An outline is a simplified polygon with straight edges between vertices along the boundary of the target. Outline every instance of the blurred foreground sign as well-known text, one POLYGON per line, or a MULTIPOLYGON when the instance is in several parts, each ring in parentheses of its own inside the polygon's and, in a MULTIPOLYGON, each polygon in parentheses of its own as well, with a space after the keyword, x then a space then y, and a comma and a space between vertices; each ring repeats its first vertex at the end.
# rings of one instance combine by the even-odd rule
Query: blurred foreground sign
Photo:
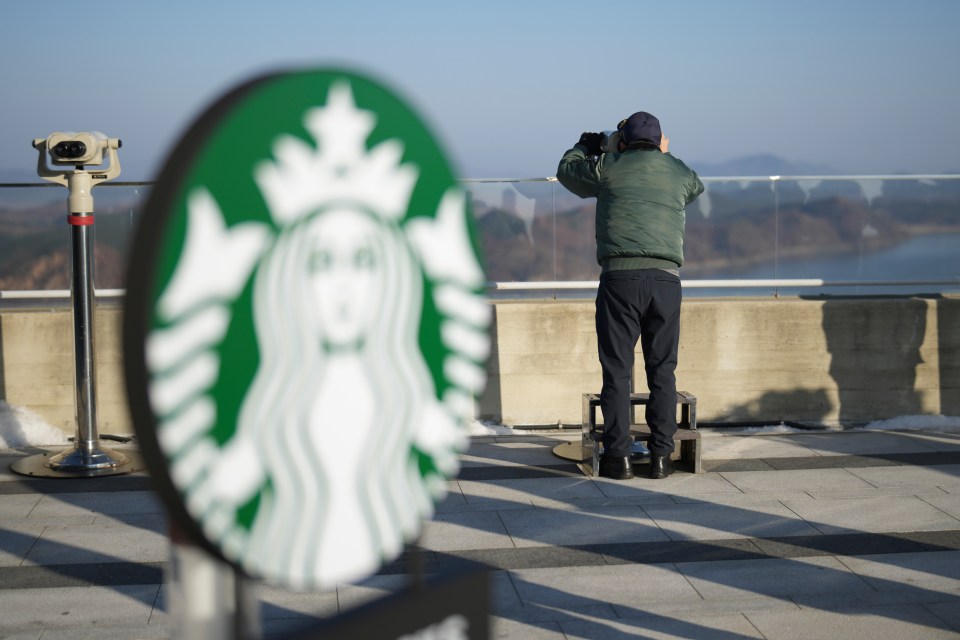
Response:
POLYGON ((490 310, 480 294, 484 281, 466 197, 438 143, 406 104, 374 80, 341 70, 316 70, 266 76, 241 86, 218 101, 188 131, 166 163, 148 203, 132 249, 124 331, 127 385, 137 433, 149 467, 178 525, 188 536, 252 576, 297 589, 327 588, 370 575, 416 537, 458 466, 457 452, 464 447, 475 395, 484 387, 490 310))

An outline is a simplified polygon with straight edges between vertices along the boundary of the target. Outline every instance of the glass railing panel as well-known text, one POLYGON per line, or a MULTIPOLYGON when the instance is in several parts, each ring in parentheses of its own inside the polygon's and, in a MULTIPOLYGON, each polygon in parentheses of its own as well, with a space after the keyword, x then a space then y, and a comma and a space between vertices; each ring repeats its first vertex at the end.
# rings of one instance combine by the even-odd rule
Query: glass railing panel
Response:
MULTIPOLYGON (((67 223, 67 189, 56 185, 39 184, 31 187, 0 187, 0 291, 37 291, 69 289, 72 264, 70 227, 67 223)), ((102 185, 94 191, 95 223, 92 228, 94 240, 95 274, 94 285, 98 290, 125 287, 126 260, 133 229, 149 187, 102 185)))
POLYGON ((479 240, 488 280, 500 282, 528 282, 557 280, 557 256, 555 250, 556 236, 554 210, 554 186, 546 180, 522 180, 518 181, 488 182, 468 181, 464 185, 470 195, 479 240))
POLYGON ((150 187, 141 186, 108 185, 104 184, 95 190, 95 207, 96 211, 95 234, 95 285, 97 289, 118 289, 126 287, 126 270, 129 251, 135 229, 150 192, 150 187))
POLYGON ((582 199, 572 194, 558 183, 553 183, 556 215, 557 281, 595 281, 599 279, 600 268, 596 260, 595 222, 596 201, 594 198, 582 199))
POLYGON ((70 261, 70 241, 69 228, 66 222, 67 190, 61 187, 39 185, 35 187, 0 187, 0 291, 22 291, 64 289, 69 287, 70 261))
MULTIPOLYGON (((709 183, 712 192, 722 190, 722 198, 718 195, 707 201, 708 206, 715 201, 723 203, 729 211, 725 233, 715 234, 713 251, 732 246, 728 265, 704 275, 695 275, 686 270, 685 277, 689 279, 736 279, 740 280, 795 279, 851 280, 860 277, 856 260, 865 249, 893 241, 893 228, 886 220, 873 214, 866 193, 878 194, 880 185, 874 184, 863 186, 853 181, 829 180, 768 180, 744 183, 709 183)), ((730 290, 726 295, 767 295, 777 289, 752 288, 744 291, 730 290)), ((722 211, 718 217, 725 219, 722 211)))
MULTIPOLYGON (((960 179, 929 180, 888 179, 883 181, 881 194, 871 203, 874 209, 885 213, 898 228, 903 240, 876 257, 875 262, 882 262, 883 273, 894 279, 912 280, 960 278, 960 179)), ((942 290, 959 291, 958 286, 942 290)))
MULTIPOLYGON (((772 181, 760 179, 749 180, 704 179, 705 190, 686 210, 686 228, 684 246, 684 263, 681 273, 683 280, 768 279, 775 277, 777 252, 776 188, 772 181)), ((770 295, 769 289, 728 290, 722 289, 686 289, 685 296, 742 295, 770 295)))
POLYGON ((798 180, 780 182, 779 237, 780 251, 777 275, 782 278, 817 278, 836 281, 852 281, 878 278, 880 274, 868 268, 870 261, 865 259, 886 248, 893 246, 904 239, 904 231, 881 209, 874 209, 871 205, 883 187, 877 180, 798 180))
MULTIPOLYGON (((872 282, 940 280, 957 277, 960 272, 958 244, 960 237, 960 200, 957 181, 928 182, 916 180, 856 178, 846 179, 780 181, 778 279, 822 279, 829 282, 867 283, 872 282)), ((892 286, 830 287, 826 289, 800 289, 799 293, 853 294, 881 294, 927 292, 943 290, 941 286, 919 287, 914 285, 892 286)))

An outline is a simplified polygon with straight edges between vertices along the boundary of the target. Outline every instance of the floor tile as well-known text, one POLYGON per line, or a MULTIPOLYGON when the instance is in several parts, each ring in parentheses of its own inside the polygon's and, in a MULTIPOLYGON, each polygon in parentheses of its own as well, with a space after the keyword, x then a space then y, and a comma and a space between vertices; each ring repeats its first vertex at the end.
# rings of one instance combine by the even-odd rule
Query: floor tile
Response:
POLYGON ((923 606, 930 611, 952 628, 956 632, 960 633, 960 608, 957 601, 938 603, 928 603, 923 606))
POLYGON ((121 623, 146 625, 154 604, 159 587, 155 585, 110 587, 78 587, 47 589, 24 589, 4 590, 0 599, 0 619, 6 625, 31 624, 41 620, 45 626, 68 627, 80 624, 116 625, 121 623))
POLYGON ((608 497, 631 498, 648 498, 690 496, 697 497, 710 496, 718 494, 741 494, 742 492, 719 474, 693 474, 685 472, 677 472, 667 478, 655 480, 644 477, 636 477, 628 481, 618 481, 601 478, 592 479, 602 493, 608 497))
POLYGON ((693 614, 674 616, 660 615, 648 615, 640 617, 611 620, 585 620, 560 622, 561 628, 569 640, 595 640, 599 638, 606 640, 634 640, 638 638, 654 640, 683 640, 694 638, 701 640, 745 640, 749 638, 764 638, 751 623, 740 613, 722 614, 693 614))
POLYGON ((505 511, 500 514, 502 521, 517 547, 552 545, 574 545, 641 542, 656 540, 665 541, 667 537, 638 506, 604 507, 573 510, 536 509, 531 511, 505 511))
POLYGON ((337 593, 339 608, 341 613, 400 591, 408 587, 412 584, 410 576, 406 575, 390 575, 386 576, 376 575, 354 584, 345 584, 337 586, 337 593))
POLYGON ((158 496, 150 492, 137 491, 133 492, 102 492, 55 494, 44 495, 30 514, 33 518, 51 517, 126 514, 165 514, 166 510, 158 496))
POLYGON ((20 566, 28 552, 32 549, 43 532, 44 527, 30 524, 23 524, 19 523, 13 524, 6 524, 0 525, 0 567, 20 566))
POLYGON ((149 562, 154 561, 166 561, 169 555, 169 541, 167 537, 153 531, 131 527, 100 527, 91 525, 68 527, 46 527, 42 535, 27 555, 25 563, 41 565, 121 561, 149 562))
POLYGON ((960 492, 953 494, 929 495, 922 495, 923 501, 952 516, 960 520, 960 492))
POLYGON ((928 487, 939 486, 957 491, 960 487, 960 465, 916 466, 904 466, 850 469, 850 473, 877 487, 928 487))
POLYGON ((514 544, 497 511, 483 511, 481 512, 447 513, 438 514, 433 520, 425 522, 418 544, 425 549, 435 551, 447 551, 471 549, 513 548, 514 544))
POLYGON ((510 572, 519 595, 525 606, 536 605, 552 607, 581 607, 589 605, 604 604, 635 607, 647 602, 677 601, 684 598, 693 608, 700 599, 696 591, 678 570, 671 565, 612 565, 600 567, 577 567, 519 570, 510 572))
MULTIPOLYGON (((853 490, 812 490, 803 492, 814 499, 833 499, 868 498, 886 496, 904 496, 933 497, 949 495, 947 491, 935 486, 907 486, 877 487, 872 486, 853 490)), ((783 495, 792 499, 793 495, 783 495)))
POLYGON ((553 621, 532 622, 513 620, 508 617, 491 616, 490 622, 491 626, 490 638, 498 640, 564 640, 568 637, 560 629, 559 624, 553 621))
POLYGON ((553 465, 563 463, 562 459, 553 454, 553 446, 543 444, 523 442, 474 443, 461 458, 463 467, 492 465, 497 466, 508 466, 553 465))
POLYGON ((863 455, 893 453, 924 452, 939 450, 921 439, 914 437, 909 433, 903 433, 888 431, 845 431, 838 433, 822 433, 800 434, 790 436, 793 442, 805 446, 819 455, 829 456, 844 455, 863 455))
POLYGON ((931 591, 942 591, 957 595, 960 585, 960 551, 940 551, 934 552, 910 553, 838 557, 840 561, 878 591, 902 591, 906 590, 931 591))
POLYGON ((545 506, 561 503, 575 502, 578 498, 601 498, 605 496, 590 479, 578 477, 552 477, 529 479, 481 481, 460 481, 459 483, 468 504, 476 504, 480 505, 493 503, 499 508, 526 508, 535 503, 545 506))
POLYGON ((960 521, 917 497, 909 496, 885 496, 870 498, 804 500, 799 501, 786 498, 783 503, 818 530, 824 534, 871 532, 923 531, 960 529, 960 521))
POLYGON ((27 493, 29 494, 17 494, 0 496, 0 525, 8 521, 27 517, 40 501, 43 496, 39 494, 27 493))
POLYGON ((779 457, 802 457, 816 455, 814 451, 789 437, 785 437, 778 435, 711 435, 703 437, 701 441, 703 448, 703 459, 725 459, 779 457))
POLYGON ((679 564, 679 569, 690 581, 700 595, 705 599, 742 597, 751 594, 786 597, 796 594, 830 592, 874 592, 872 588, 862 579, 833 557, 808 557, 791 559, 738 560, 679 564))
POLYGON ((887 606, 878 610, 828 611, 806 610, 793 612, 747 613, 746 616, 766 638, 777 640, 873 640, 889 638, 917 640, 940 640, 948 638, 956 638, 956 634, 931 612, 918 605, 887 606))
POLYGON ((781 503, 769 502, 738 505, 724 504, 700 504, 648 505, 641 507, 672 540, 701 540, 733 538, 810 535, 818 535, 818 531, 781 503))
POLYGON ((829 490, 844 491, 870 488, 871 484, 846 469, 811 469, 809 470, 782 470, 773 472, 763 471, 735 472, 724 472, 719 474, 740 490, 747 493, 752 492, 829 490))
POLYGON ((321 592, 297 592, 274 586, 260 585, 255 585, 254 592, 259 603, 261 619, 272 620, 288 618, 301 619, 306 617, 313 618, 324 618, 335 616, 338 612, 338 599, 336 590, 329 590, 321 592))

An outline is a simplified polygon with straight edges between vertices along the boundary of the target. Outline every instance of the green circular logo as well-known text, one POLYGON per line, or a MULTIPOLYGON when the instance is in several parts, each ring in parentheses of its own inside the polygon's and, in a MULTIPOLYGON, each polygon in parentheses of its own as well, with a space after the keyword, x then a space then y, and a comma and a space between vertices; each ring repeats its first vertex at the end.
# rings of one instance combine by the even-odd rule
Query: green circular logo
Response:
POLYGON ((169 159, 149 201, 132 250, 125 327, 128 394, 143 452, 179 525, 200 542, 254 576, 298 588, 322 588, 370 575, 414 539, 457 468, 475 398, 484 385, 490 309, 480 293, 484 282, 466 196, 433 136, 405 102, 371 79, 338 69, 271 75, 246 84, 224 97, 196 122, 169 159))

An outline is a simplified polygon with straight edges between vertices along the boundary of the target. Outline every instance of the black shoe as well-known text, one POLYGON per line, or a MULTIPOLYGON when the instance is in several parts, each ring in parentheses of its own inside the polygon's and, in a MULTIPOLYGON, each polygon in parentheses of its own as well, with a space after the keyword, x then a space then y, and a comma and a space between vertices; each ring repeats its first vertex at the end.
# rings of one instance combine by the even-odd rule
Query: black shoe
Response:
POLYGON ((604 455, 600 457, 599 466, 599 476, 617 480, 627 480, 634 477, 631 461, 629 456, 617 457, 604 455))
POLYGON ((674 469, 672 461, 669 454, 651 454, 649 477, 653 479, 661 479, 666 477, 673 473, 674 469))

